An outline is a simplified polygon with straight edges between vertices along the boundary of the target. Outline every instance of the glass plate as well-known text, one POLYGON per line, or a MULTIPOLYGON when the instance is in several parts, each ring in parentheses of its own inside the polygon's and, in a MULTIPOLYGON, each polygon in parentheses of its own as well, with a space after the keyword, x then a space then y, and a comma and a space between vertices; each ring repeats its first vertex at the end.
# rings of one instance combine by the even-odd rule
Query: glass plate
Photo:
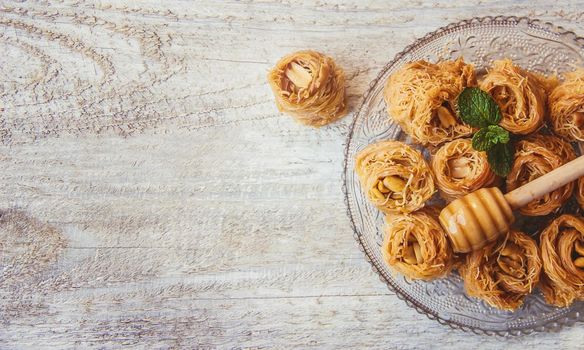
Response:
POLYGON ((547 74, 572 70, 573 65, 582 65, 584 58, 584 39, 552 24, 526 18, 508 17, 483 17, 464 21, 446 26, 428 34, 403 50, 386 66, 372 83, 360 109, 353 122, 346 145, 343 183, 346 203, 356 239, 373 268, 392 291, 417 311, 449 327, 491 335, 520 335, 544 331, 553 331, 583 319, 584 303, 578 302, 567 308, 558 308, 547 305, 538 290, 527 297, 523 306, 515 312, 500 311, 466 295, 460 277, 455 274, 432 282, 410 281, 392 272, 384 262, 381 252, 383 215, 365 198, 354 170, 354 156, 368 144, 381 140, 392 139, 412 143, 398 126, 389 120, 383 98, 383 87, 388 77, 405 63, 421 59, 433 62, 443 59, 453 59, 463 55, 466 62, 472 63, 479 69, 489 66, 493 60, 509 57, 520 66, 529 70, 547 74))

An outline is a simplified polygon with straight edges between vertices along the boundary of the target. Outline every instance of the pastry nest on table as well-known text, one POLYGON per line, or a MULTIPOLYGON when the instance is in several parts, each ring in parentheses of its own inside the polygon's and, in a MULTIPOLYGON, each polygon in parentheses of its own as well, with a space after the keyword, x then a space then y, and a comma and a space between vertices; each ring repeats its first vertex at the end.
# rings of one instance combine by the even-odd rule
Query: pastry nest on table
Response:
POLYGON ((268 74, 268 80, 276 99, 276 104, 279 110, 292 116, 302 124, 317 127, 325 125, 342 117, 347 111, 347 106, 345 100, 345 76, 343 70, 335 64, 332 58, 315 51, 306 50, 293 53, 282 58, 268 74))

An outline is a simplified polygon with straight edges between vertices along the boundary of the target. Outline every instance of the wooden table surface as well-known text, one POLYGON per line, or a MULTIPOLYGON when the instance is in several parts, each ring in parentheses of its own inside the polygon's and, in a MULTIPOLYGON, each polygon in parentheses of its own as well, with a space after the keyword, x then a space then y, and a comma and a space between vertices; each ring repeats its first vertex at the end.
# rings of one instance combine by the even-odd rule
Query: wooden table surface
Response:
POLYGON ((507 339, 480 336, 451 330, 415 312, 389 292, 367 265, 353 238, 341 191, 343 148, 351 120, 371 80, 392 57, 414 39, 451 22, 477 16, 501 14, 527 16, 549 21, 584 35, 584 4, 573 1, 456 1, 424 3, 416 0, 335 2, 331 1, 102 1, 2 1, 0 5, 0 99, 4 109, 0 121, 0 349, 119 348, 122 344, 139 348, 259 349, 316 348, 421 348, 583 348, 584 327, 580 324, 557 333, 507 339), (333 56, 348 74, 349 116, 320 130, 305 127, 278 113, 266 81, 267 70, 285 53, 308 48, 317 49, 333 56))

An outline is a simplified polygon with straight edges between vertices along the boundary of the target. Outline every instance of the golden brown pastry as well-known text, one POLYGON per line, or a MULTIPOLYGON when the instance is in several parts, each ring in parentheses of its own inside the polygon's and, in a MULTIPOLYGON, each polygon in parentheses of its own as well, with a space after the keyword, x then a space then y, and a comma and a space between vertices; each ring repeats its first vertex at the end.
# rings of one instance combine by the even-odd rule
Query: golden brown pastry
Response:
POLYGON ((536 242, 526 234, 518 231, 510 231, 506 238, 490 244, 467 255, 466 263, 460 267, 459 271, 464 282, 465 289, 468 295, 482 299, 490 305, 497 308, 507 310, 514 310, 521 306, 525 296, 531 292, 538 283, 542 265, 536 242))
POLYGON ((547 302, 557 306, 564 307, 569 305, 576 300, 584 300, 584 219, 579 216, 564 214, 553 221, 540 235, 540 242, 541 254, 545 276, 541 288, 547 302))
POLYGON ((446 275, 453 268, 454 260, 448 240, 442 228, 436 219, 439 210, 433 208, 425 208, 415 213, 391 215, 386 216, 385 236, 382 251, 386 263, 394 269, 410 279, 416 279, 429 280, 446 275))
POLYGON ((470 139, 459 139, 448 142, 441 147, 432 158, 431 166, 435 176, 437 186, 441 197, 448 201, 450 201, 484 187, 489 187, 496 179, 496 175, 492 172, 488 163, 486 153, 477 151, 473 149, 470 139))
POLYGON ((570 141, 584 141, 584 69, 579 67, 576 71, 564 74, 565 81, 554 89, 549 98, 549 103, 551 126, 556 134, 570 141))
POLYGON ((492 68, 488 72, 479 84, 480 88, 490 94, 500 107, 502 114, 502 118, 500 125, 512 133, 525 135, 537 131, 544 123, 546 107, 546 92, 541 77, 529 73, 514 65, 510 59, 495 61, 492 68))
POLYGON ((356 155, 355 167, 362 187, 368 198, 382 211, 386 213, 411 212, 423 207, 425 203, 435 192, 435 188, 433 176, 429 167, 421 153, 408 145, 398 141, 382 141, 368 146, 356 155))
MULTIPOLYGON (((571 145, 555 136, 549 135, 532 135, 516 143, 514 161, 511 170, 506 179, 507 191, 511 191, 545 174, 571 160, 575 159, 575 153, 571 145)), ((574 183, 570 183, 538 199, 531 202, 519 210, 523 215, 532 216, 541 216, 550 214, 560 208, 569 198, 573 191, 574 183)))
POLYGON ((576 197, 577 201, 582 209, 584 210, 584 177, 581 177, 578 181, 576 186, 576 197))
POLYGON ((269 73, 268 80, 276 99, 276 103, 279 110, 294 117, 300 122, 304 124, 317 127, 322 126, 338 119, 346 114, 347 108, 345 100, 345 76, 341 68, 337 67, 332 58, 315 51, 299 51, 283 57, 269 73))
POLYGON ((460 58, 455 61, 445 61, 434 64, 424 61, 410 62, 391 75, 384 88, 384 96, 390 118, 397 122, 401 127, 414 141, 423 145, 437 145, 458 138, 471 135, 473 131, 472 127, 464 123, 456 116, 456 101, 460 92, 467 86, 476 86, 476 80, 473 66, 467 64, 460 58))

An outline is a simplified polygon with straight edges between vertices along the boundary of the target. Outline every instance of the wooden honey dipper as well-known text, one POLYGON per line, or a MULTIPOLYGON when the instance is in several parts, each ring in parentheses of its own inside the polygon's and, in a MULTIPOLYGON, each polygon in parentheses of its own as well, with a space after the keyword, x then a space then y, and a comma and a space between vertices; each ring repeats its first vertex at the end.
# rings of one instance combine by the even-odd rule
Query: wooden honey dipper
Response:
POLYGON ((504 195, 498 188, 483 188, 453 201, 442 210, 438 218, 450 239, 454 251, 464 253, 481 248, 489 242, 496 240, 499 236, 509 231, 510 226, 514 220, 513 210, 520 208, 532 201, 573 181, 584 175, 584 156, 580 156, 558 168, 504 195))

